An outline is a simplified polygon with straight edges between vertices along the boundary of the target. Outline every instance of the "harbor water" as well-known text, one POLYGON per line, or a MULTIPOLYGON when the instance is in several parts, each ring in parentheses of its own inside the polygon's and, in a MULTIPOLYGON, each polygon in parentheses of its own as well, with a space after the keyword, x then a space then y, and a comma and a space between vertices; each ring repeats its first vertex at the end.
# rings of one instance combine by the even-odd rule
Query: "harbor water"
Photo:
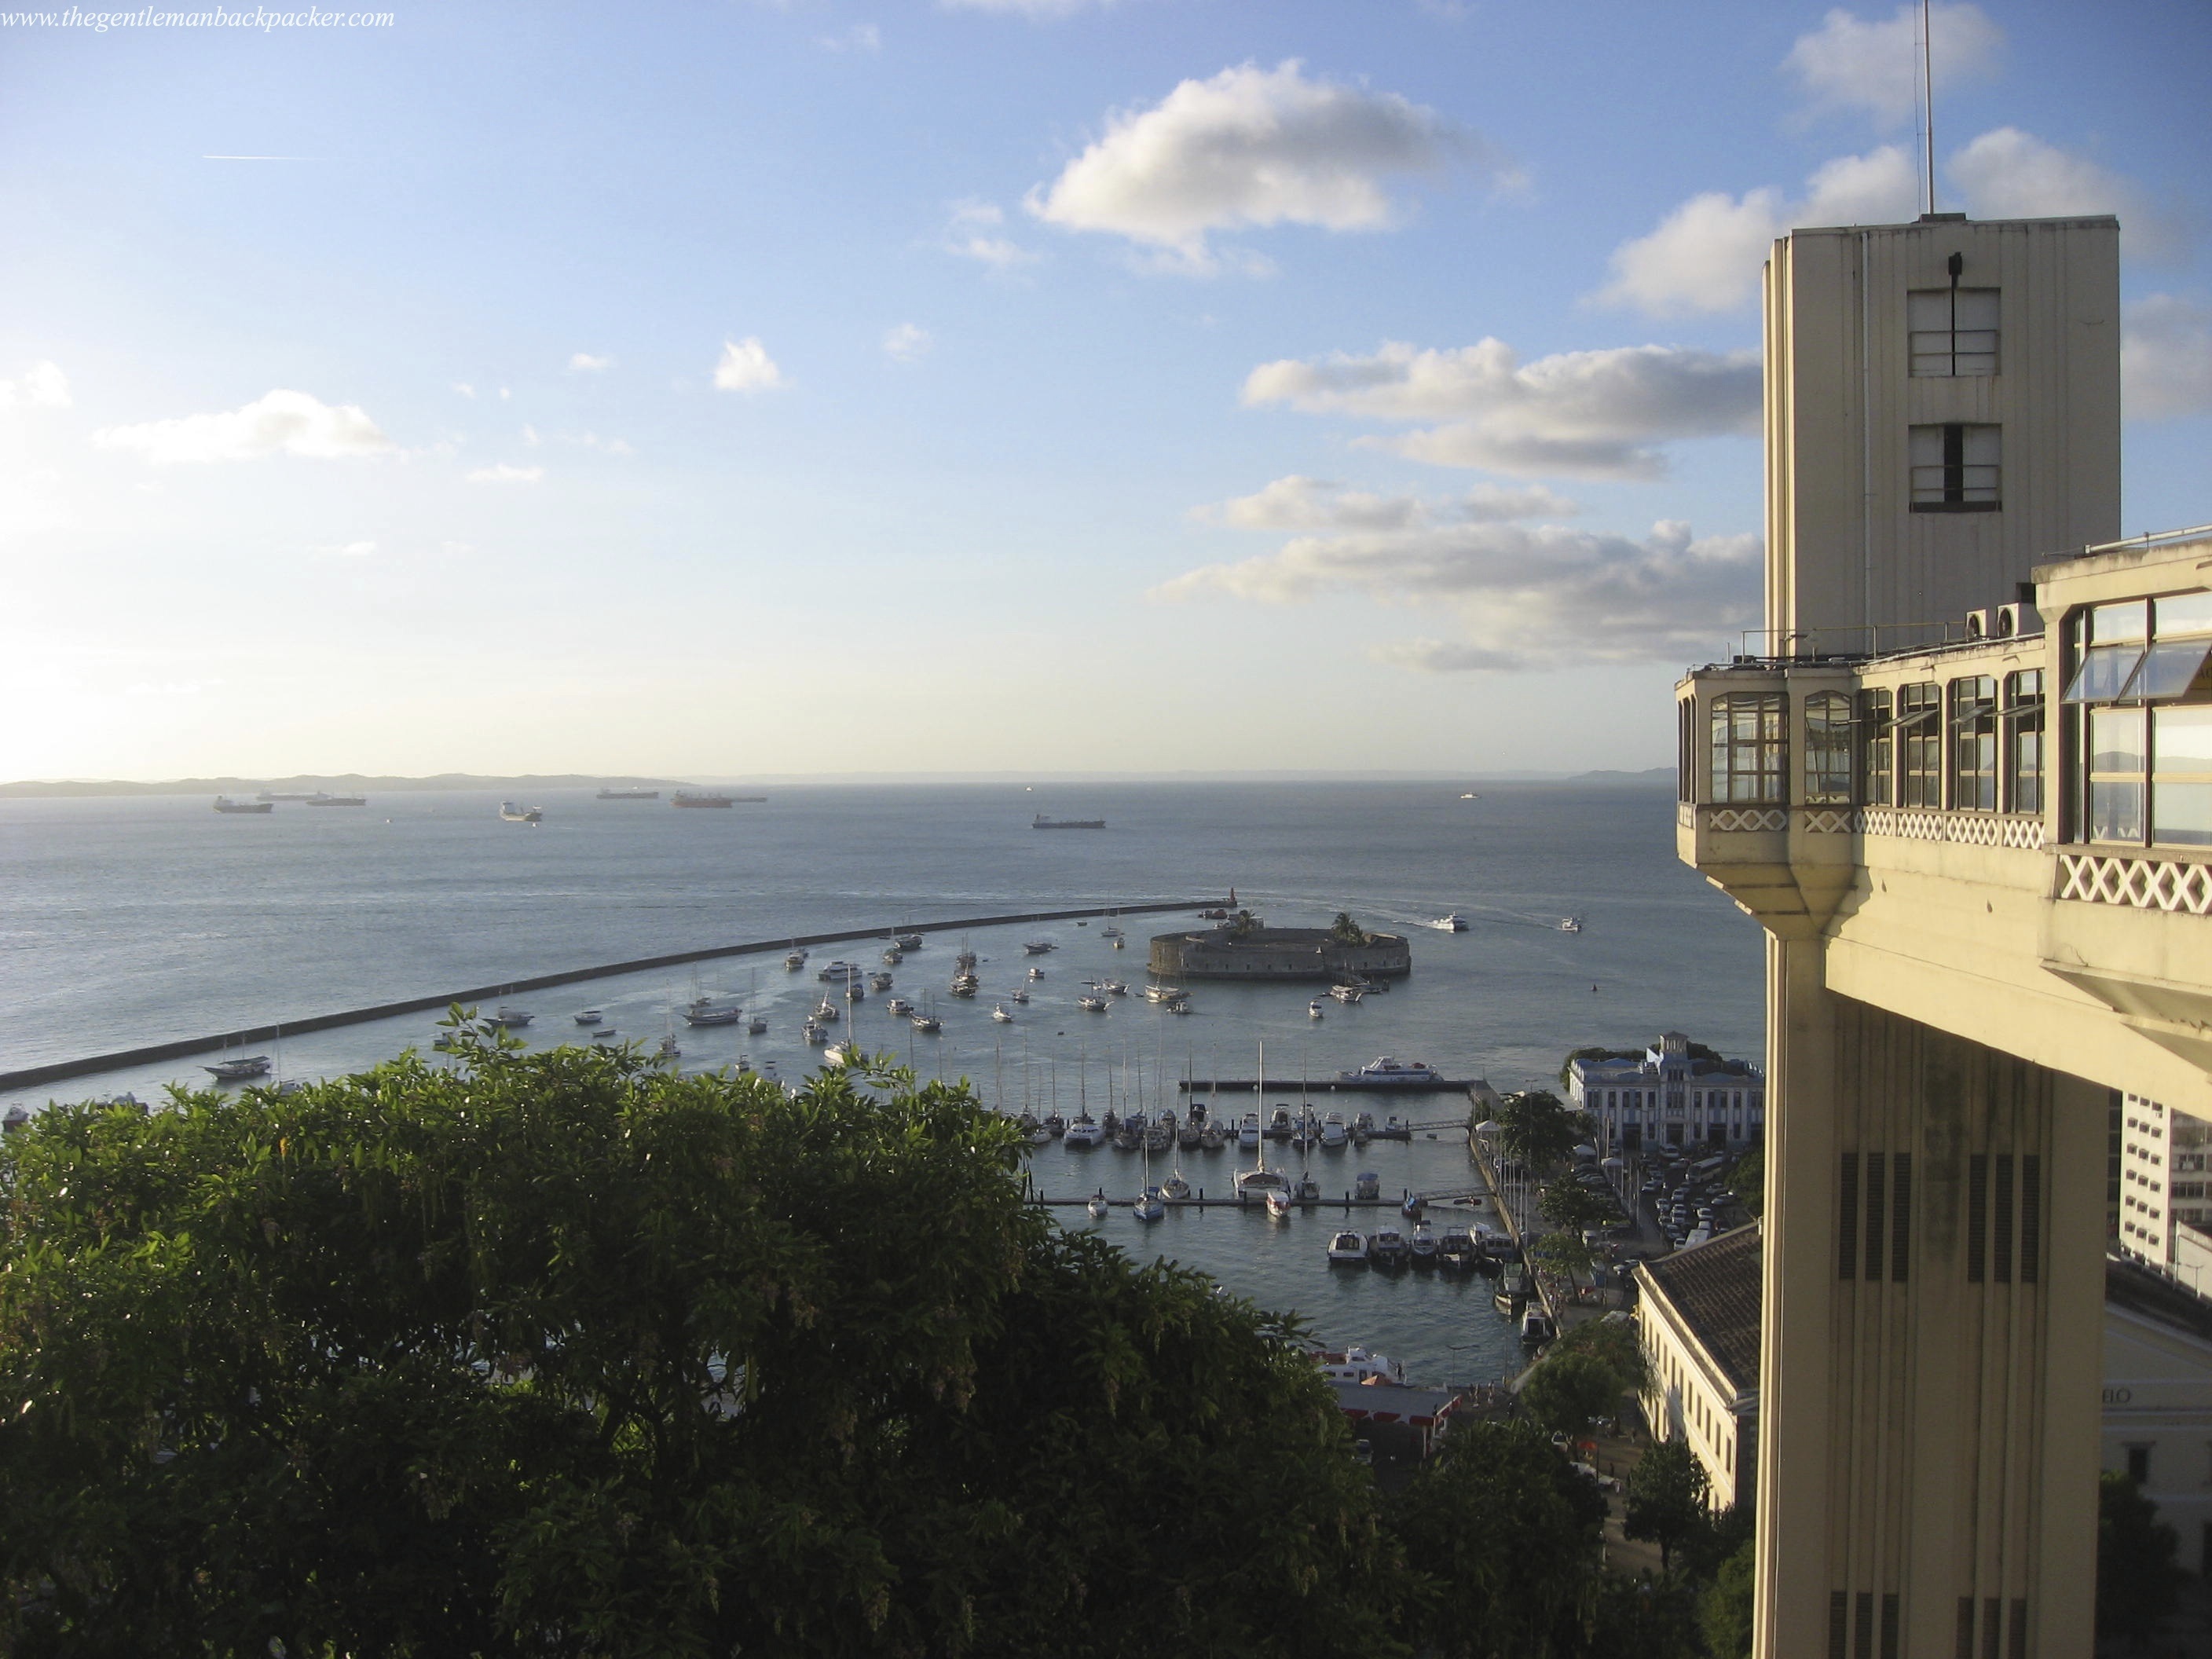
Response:
MULTIPOLYGON (((879 941, 818 949, 796 974, 774 952, 564 987, 516 998, 537 1017, 520 1035, 534 1046, 582 1039, 572 1012, 596 1006, 625 1040, 677 1039, 685 1070, 769 1063, 790 1083, 819 1061, 799 1027, 828 988, 815 975, 834 956, 895 975, 895 989, 852 1006, 830 1034, 898 1055, 923 1077, 970 1078, 986 1103, 1012 1110, 1180 1107, 1184 1077, 1255 1077, 1263 1041, 1268 1079, 1325 1080, 1385 1054, 1506 1089, 1554 1081, 1569 1048, 1638 1044, 1674 1028, 1733 1055, 1762 1054, 1761 948, 1757 927, 1675 859, 1670 791, 1590 784, 1485 783, 1473 801, 1447 783, 1279 782, 775 788, 765 803, 698 812, 556 791, 538 827, 500 822, 495 797, 461 792, 374 795, 366 806, 219 817, 199 798, 0 800, 0 1071, 613 961, 761 939, 963 916, 1227 894, 1275 924, 1322 926, 1338 911, 1412 939, 1413 971, 1386 994, 1308 1017, 1318 985, 1191 983, 1192 1012, 1179 1018, 1143 1000, 1146 939, 1184 917, 1127 916, 1118 950, 1107 918, 939 934, 886 969, 879 941), (738 1000, 769 1027, 686 1028, 681 1005, 709 993, 738 1000), (884 1007, 892 994, 929 1006, 944 1030, 925 1036, 884 1007), (963 943, 981 957, 975 1000, 947 994, 963 943), (1036 812, 1106 819, 1103 830, 1035 831, 1036 812), (1105 978, 1129 985, 1098 1014, 1075 1001, 1105 978), (1455 910, 1470 925, 1456 934, 1423 925, 1455 910)), ((1487 1381, 1516 1369, 1518 1346, 1481 1278, 1329 1268, 1322 1250, 1334 1226, 1370 1229, 1380 1212, 1318 1209, 1275 1222, 1257 1209, 1175 1210, 1157 1224, 1059 1208, 1061 1223, 1206 1270, 1238 1294, 1302 1315, 1322 1337, 1379 1346, 1430 1382, 1487 1381)), ((1311 1095, 1315 1107, 1445 1126, 1308 1158, 1323 1194, 1339 1199, 1370 1170, 1385 1194, 1468 1188, 1464 1095, 1311 1095)), ((425 1012, 262 1044, 286 1078, 337 1074, 429 1042, 437 1016, 425 1012)), ((1053 1145, 1031 1159, 1040 1194, 1131 1198, 1146 1179, 1139 1154, 1053 1145)), ((0 1095, 0 1106, 205 1083, 210 1054, 0 1095)), ((1225 1196, 1240 1161, 1236 1151, 1180 1155, 1192 1187, 1225 1196)), ((1295 1088, 1221 1097, 1221 1113, 1299 1103, 1295 1088)), ((1269 1141, 1270 1164, 1297 1168, 1298 1154, 1269 1141)), ((1440 1225, 1494 1216, 1443 1210, 1440 1225)))

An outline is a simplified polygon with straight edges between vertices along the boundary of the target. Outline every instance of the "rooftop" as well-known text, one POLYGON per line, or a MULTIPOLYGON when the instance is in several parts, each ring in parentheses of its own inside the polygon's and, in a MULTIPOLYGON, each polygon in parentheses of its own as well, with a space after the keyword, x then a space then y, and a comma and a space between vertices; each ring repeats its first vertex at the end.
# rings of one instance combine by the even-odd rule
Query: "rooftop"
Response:
POLYGON ((1639 1271, 1676 1310, 1689 1331, 1712 1358, 1740 1394, 1757 1390, 1759 1378, 1762 1238, 1755 1222, 1661 1259, 1644 1262, 1639 1271))

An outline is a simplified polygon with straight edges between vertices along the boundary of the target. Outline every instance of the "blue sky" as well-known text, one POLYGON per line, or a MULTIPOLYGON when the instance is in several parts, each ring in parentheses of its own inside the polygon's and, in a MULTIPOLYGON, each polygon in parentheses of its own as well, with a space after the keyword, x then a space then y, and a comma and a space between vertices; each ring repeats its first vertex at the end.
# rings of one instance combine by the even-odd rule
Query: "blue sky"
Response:
MULTIPOLYGON (((702 775, 848 771, 1645 767, 1668 759, 1674 674, 1732 646, 1757 597, 1756 271, 1765 240, 1790 223, 1907 218, 1919 209, 1909 27, 1891 7, 1245 3, 1225 0, 397 8, 391 27, 0 27, 0 522, 10 602, 0 613, 0 681, 37 714, 0 734, 0 776, 596 769, 702 775)), ((2120 211, 2129 332, 2126 530, 2202 522, 2212 418, 2211 143, 2196 110, 2212 62, 2212 13, 2171 3, 1938 6, 1938 191, 1978 216, 2120 211)))

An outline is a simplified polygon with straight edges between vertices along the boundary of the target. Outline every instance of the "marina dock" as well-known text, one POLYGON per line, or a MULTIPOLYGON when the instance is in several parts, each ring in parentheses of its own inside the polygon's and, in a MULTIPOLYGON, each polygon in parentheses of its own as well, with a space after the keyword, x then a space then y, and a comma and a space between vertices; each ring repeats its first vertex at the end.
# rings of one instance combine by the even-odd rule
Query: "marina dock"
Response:
POLYGON ((1353 1092, 1407 1095, 1451 1092, 1472 1094, 1481 1080, 1438 1079, 1420 1084, 1393 1080, 1328 1079, 1204 1079, 1179 1080, 1176 1086, 1183 1092, 1216 1091, 1222 1092, 1280 1091, 1314 1093, 1353 1092))

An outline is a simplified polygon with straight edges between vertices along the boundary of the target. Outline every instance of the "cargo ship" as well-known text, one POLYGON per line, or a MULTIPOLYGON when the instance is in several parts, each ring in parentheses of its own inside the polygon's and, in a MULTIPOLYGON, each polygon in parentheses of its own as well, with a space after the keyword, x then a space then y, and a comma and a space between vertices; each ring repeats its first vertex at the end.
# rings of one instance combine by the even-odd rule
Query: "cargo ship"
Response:
POLYGON ((601 787, 595 798, 600 800, 657 799, 660 797, 659 789, 601 787))
POLYGON ((1106 826, 1104 819, 1068 819, 1054 818, 1043 814, 1037 814, 1033 817, 1031 828, 1037 830, 1103 830, 1106 826))
POLYGON ((213 804, 213 810, 219 813, 230 814, 266 814, 273 811, 273 802, 265 800, 252 802, 238 801, 226 796, 218 796, 213 804))
POLYGON ((717 791, 696 791, 678 789, 671 799, 672 806, 678 808, 727 808, 737 803, 758 804, 765 801, 766 797, 737 797, 717 791))

